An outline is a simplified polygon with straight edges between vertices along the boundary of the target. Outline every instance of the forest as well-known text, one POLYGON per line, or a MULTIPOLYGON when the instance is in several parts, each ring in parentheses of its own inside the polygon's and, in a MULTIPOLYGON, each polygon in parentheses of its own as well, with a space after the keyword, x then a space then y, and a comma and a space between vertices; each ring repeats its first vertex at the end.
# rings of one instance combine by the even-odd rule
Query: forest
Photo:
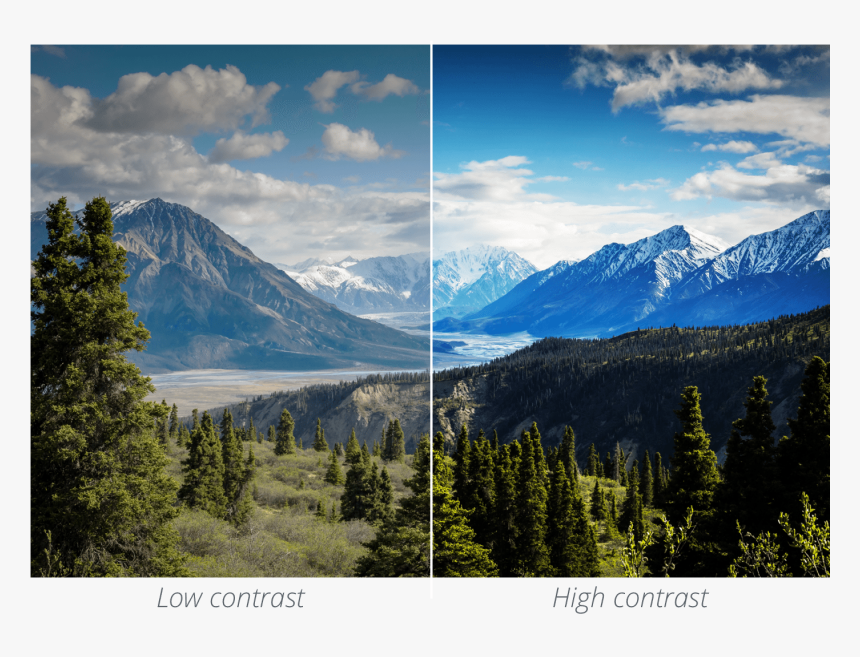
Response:
MULTIPOLYGON (((79 219, 73 218, 64 197, 48 208, 48 241, 33 263, 31 290, 31 576, 430 576, 430 436, 419 437, 410 456, 399 419, 391 416, 376 442, 359 444, 354 432, 330 442, 319 419, 310 445, 297 441, 294 421, 286 405, 280 408, 278 421, 258 432, 252 421, 236 423, 228 407, 216 414, 194 412, 190 422, 181 422, 175 405, 142 401, 156 389, 125 356, 125 352, 144 349, 150 334, 130 309, 121 285, 127 279, 125 251, 114 243, 110 206, 104 198, 92 199, 79 219)), ((325 386, 301 394, 332 398, 348 386, 325 386)))
POLYGON ((462 425, 453 453, 449 455, 444 435, 437 431, 434 440, 434 576, 492 577, 685 576, 829 576, 830 458, 830 363, 812 355, 805 366, 798 406, 788 424, 791 433, 776 442, 766 377, 757 375, 750 380, 742 416, 732 421, 724 462, 720 466, 703 425, 702 395, 695 385, 682 388, 675 410, 676 428, 667 457, 646 450, 641 461, 626 453, 618 441, 603 459, 593 441, 587 444, 587 458, 579 461, 575 432, 567 425, 560 444, 545 450, 537 422, 508 444, 501 444, 496 430, 490 440, 481 428, 473 443, 467 425, 462 425))

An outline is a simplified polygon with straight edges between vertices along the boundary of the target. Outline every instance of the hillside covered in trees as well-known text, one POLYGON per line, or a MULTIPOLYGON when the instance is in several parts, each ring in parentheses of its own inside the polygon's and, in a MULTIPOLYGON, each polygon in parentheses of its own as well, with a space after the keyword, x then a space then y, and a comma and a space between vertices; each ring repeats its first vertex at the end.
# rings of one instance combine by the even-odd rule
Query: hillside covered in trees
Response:
POLYGON ((830 306, 826 306, 801 314, 780 317, 756 324, 725 326, 646 328, 607 339, 590 340, 549 338, 485 364, 434 372, 434 429, 443 432, 446 453, 454 452, 454 441, 463 423, 474 430, 497 431, 502 444, 520 437, 534 422, 541 427, 544 447, 560 446, 566 426, 571 426, 577 437, 577 460, 583 466, 589 444, 593 442, 602 458, 618 444, 634 459, 641 459, 647 449, 671 457, 677 421, 674 412, 680 392, 688 385, 698 386, 705 429, 711 436, 711 445, 722 462, 733 421, 742 416, 748 387, 754 376, 766 376, 774 423, 773 439, 788 434, 787 420, 796 412, 804 368, 814 355, 830 360, 830 306))

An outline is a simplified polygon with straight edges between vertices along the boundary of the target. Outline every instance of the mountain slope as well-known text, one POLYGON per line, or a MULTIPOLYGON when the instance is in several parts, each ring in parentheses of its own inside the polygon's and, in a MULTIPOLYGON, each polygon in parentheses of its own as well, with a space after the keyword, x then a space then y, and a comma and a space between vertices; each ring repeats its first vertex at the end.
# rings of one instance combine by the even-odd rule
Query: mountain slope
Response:
POLYGON ((438 319, 444 317, 460 317, 477 311, 511 291, 516 285, 536 272, 534 265, 518 255, 501 247, 475 245, 466 249, 446 253, 433 263, 434 318, 438 319))
MULTIPOLYGON (((184 206, 154 199, 111 203, 115 228, 114 240, 127 250, 129 279, 124 286, 130 305, 153 335, 146 352, 130 357, 149 372, 195 368, 283 369, 288 370, 354 366, 358 362, 393 367, 425 367, 429 348, 426 342, 371 321, 356 318, 309 294, 281 270, 265 262, 204 217, 184 206)), ((44 213, 31 214, 31 259, 47 239, 44 213)))

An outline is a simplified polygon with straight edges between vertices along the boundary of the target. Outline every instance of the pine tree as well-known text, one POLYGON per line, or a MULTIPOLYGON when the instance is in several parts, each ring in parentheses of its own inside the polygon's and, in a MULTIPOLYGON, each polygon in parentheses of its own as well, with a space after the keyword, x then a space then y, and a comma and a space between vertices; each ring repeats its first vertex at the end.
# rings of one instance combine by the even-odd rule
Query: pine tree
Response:
POLYGON ((597 522, 605 520, 606 516, 606 507, 605 500, 600 488, 599 481, 596 479, 591 498, 591 517, 597 522))
POLYGON ((475 533, 477 542, 486 547, 492 547, 493 527, 493 507, 495 500, 494 465, 492 447, 481 430, 470 453, 468 480, 469 478, 468 499, 461 498, 461 503, 464 508, 472 510, 470 525, 475 533))
POLYGON ((652 469, 650 455, 648 450, 646 450, 642 476, 640 483, 640 487, 644 506, 648 507, 652 507, 654 502, 654 485, 652 469))
POLYGON ((564 465, 567 475, 571 482, 576 482, 578 478, 578 470, 576 461, 575 446, 575 436, 571 426, 566 426, 559 453, 559 457, 564 465))
POLYGON ((169 418, 169 438, 175 443, 177 442, 179 435, 178 406, 174 403, 172 406, 169 418))
POLYGON ((784 509, 790 516, 796 517, 801 514, 800 504, 801 494, 805 492, 808 496, 811 505, 825 522, 830 520, 830 365, 818 357, 813 357, 807 366, 801 384, 802 395, 800 399, 797 418, 788 420, 791 435, 782 439, 778 446, 778 465, 786 496, 783 503, 784 509))
POLYGON ((589 447, 588 461, 587 470, 587 475, 593 477, 598 476, 599 457, 595 448, 594 443, 591 443, 589 447))
POLYGON ((351 465, 345 476, 344 491, 341 497, 341 513, 343 520, 362 519, 367 518, 374 506, 376 487, 374 480, 369 452, 360 451, 359 461, 351 465))
POLYGON ((516 523, 516 473, 518 466, 511 461, 509 446, 502 446, 494 463, 494 482, 495 500, 492 517, 493 523, 493 541, 492 558, 498 566, 501 577, 515 575, 516 561, 517 528, 516 523))
POLYGON ((178 536, 170 523, 176 515, 176 485, 164 469, 168 459, 153 436, 154 421, 162 412, 157 404, 142 401, 154 388, 125 357, 126 350, 143 350, 150 335, 142 323, 136 324, 121 285, 127 280, 125 251, 112 241, 113 227, 109 203, 101 197, 87 203, 82 217, 76 221, 81 234, 74 234, 75 222, 63 198, 47 208, 49 240, 32 264, 31 291, 31 506, 31 574, 173 576, 187 574, 177 548, 178 536), (52 557, 53 570, 43 559, 48 549, 52 557))
POLYGON ((296 454, 296 440, 293 434, 295 425, 291 415, 287 409, 283 409, 281 414, 276 436, 276 443, 274 451, 275 455, 296 454))
POLYGON ((184 482, 179 492, 179 498, 186 502, 189 507, 203 510, 218 518, 223 518, 226 512, 228 501, 224 493, 224 468, 221 443, 216 434, 213 423, 208 411, 204 411, 202 420, 192 433, 188 456, 183 463, 184 482))
POLYGON ((330 453, 329 460, 329 466, 324 479, 325 481, 334 485, 338 485, 343 484, 345 480, 336 452, 334 450, 330 453))
POLYGON ((336 443, 335 444, 334 451, 337 457, 343 457, 344 455, 344 451, 342 446, 340 442, 336 443))
POLYGON ((625 458, 619 442, 616 442, 613 464, 612 479, 619 483, 621 479, 621 469, 626 469, 626 460, 625 458))
POLYGON ((434 577, 488 577, 497 576, 498 569, 489 556, 489 551, 475 542, 474 533, 468 523, 468 512, 463 509, 452 493, 453 473, 444 452, 444 436, 438 432, 434 440, 433 475, 432 481, 433 491, 433 567, 434 577))
POLYGON ((558 460, 553 471, 549 498, 547 506, 548 517, 547 545, 550 555, 550 560, 555 577, 588 577, 597 575, 597 546, 588 524, 581 498, 573 487, 561 460, 558 460))
MULTIPOLYGON (((372 523, 384 523, 392 520, 394 516, 393 504, 393 488, 389 473, 384 465, 378 477, 374 476, 375 485, 374 488, 374 498, 372 507, 368 515, 367 520, 372 523)), ((372 467, 375 476, 376 474, 376 465, 375 462, 372 467)))
POLYGON ((235 510, 231 518, 232 523, 237 527, 242 528, 246 528, 253 513, 253 488, 252 486, 256 471, 256 461, 253 450, 252 443, 249 447, 249 451, 244 470, 244 477, 238 492, 238 500, 235 506, 235 510))
POLYGON ((184 424, 180 424, 179 427, 177 439, 177 445, 180 447, 187 447, 190 443, 190 437, 191 435, 188 429, 184 424))
POLYGON ((469 476, 471 452, 471 445, 468 430, 464 423, 458 436, 457 449, 453 456, 454 463, 453 470, 453 482, 454 495, 461 501, 470 497, 469 484, 469 476))
POLYGON ((321 425, 320 419, 318 417, 314 441, 312 445, 313 449, 318 452, 329 451, 328 445, 324 438, 324 434, 321 425))
POLYGON ((361 450, 356 437, 354 428, 353 428, 346 445, 346 455, 345 459, 347 464, 354 465, 360 462, 361 456, 361 450))
POLYGON ((547 492, 537 467, 535 452, 537 447, 531 437, 530 432, 524 432, 522 451, 517 479, 516 514, 517 537, 516 570, 520 576, 549 576, 552 571, 546 542, 547 510, 546 512, 547 492))
POLYGON ((395 419, 389 422, 388 429, 386 433, 386 441, 387 451, 383 451, 383 459, 387 461, 395 461, 402 462, 405 457, 405 445, 404 434, 400 425, 399 419, 395 419))
POLYGON ((267 441, 270 442, 276 442, 276 430, 274 426, 275 425, 270 425, 268 429, 267 436, 267 441))
POLYGON ((653 485, 654 490, 653 499, 654 506, 658 507, 662 507, 664 503, 666 479, 660 453, 656 451, 655 456, 655 477, 653 485))
POLYGON ((245 479, 245 468, 242 445, 234 433, 233 420, 232 416, 226 407, 223 412, 221 427, 221 435, 222 459, 224 466, 224 491, 227 502, 226 517, 231 520, 236 513, 241 498, 241 494, 245 479))
POLYGON ((316 519, 320 521, 327 522, 328 520, 326 504, 322 497, 318 501, 316 511, 314 515, 316 519))
POLYGON ((497 429, 496 431, 494 428, 493 432, 492 447, 494 454, 498 454, 500 448, 497 429))

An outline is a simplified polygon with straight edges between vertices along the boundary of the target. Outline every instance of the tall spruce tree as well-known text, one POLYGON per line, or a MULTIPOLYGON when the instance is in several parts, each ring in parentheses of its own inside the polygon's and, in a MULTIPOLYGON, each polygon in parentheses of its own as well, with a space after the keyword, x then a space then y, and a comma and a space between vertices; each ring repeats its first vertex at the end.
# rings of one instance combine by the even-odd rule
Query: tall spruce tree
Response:
POLYGON ((328 451, 328 446, 325 440, 323 431, 321 425, 320 419, 317 417, 317 422, 314 441, 312 445, 313 449, 318 452, 328 451))
POLYGON ((464 508, 472 510, 470 524, 475 533, 477 542, 487 547, 491 547, 493 534, 493 508, 495 497, 494 468, 492 447, 481 430, 472 450, 469 465, 469 476, 468 499, 459 498, 464 508))
POLYGON ((339 485, 344 483, 345 479, 335 450, 332 450, 329 457, 329 465, 324 479, 325 481, 334 485, 339 485))
POLYGON ((361 450, 355 434, 355 430, 353 428, 347 442, 346 449, 346 455, 345 459, 347 464, 353 465, 360 462, 361 456, 361 450))
POLYGON ((233 418, 229 410, 225 407, 220 428, 221 436, 222 459, 224 466, 224 491, 227 502, 226 511, 226 518, 232 520, 238 509, 246 476, 242 445, 234 431, 233 418))
POLYGON ((566 425, 559 453, 559 457, 563 464, 568 477, 571 482, 576 482, 578 477, 578 469, 576 460, 575 445, 575 437, 573 429, 566 425))
POLYGON ((296 454, 296 440, 293 433, 295 425, 291 415, 287 409, 283 409, 281 414, 279 423, 276 434, 276 441, 274 452, 277 455, 296 454))
POLYGON ((642 502, 645 507, 652 507, 654 498, 654 488, 652 466, 649 451, 646 449, 643 468, 643 472, 640 483, 640 488, 642 496, 642 502))
POLYGON ((177 442, 179 435, 178 406, 174 403, 172 406, 169 418, 169 438, 175 443, 177 442))
POLYGON ((459 501, 470 498, 471 497, 469 489, 469 478, 471 451, 471 445, 467 426, 463 423, 458 437, 457 448, 453 456, 454 463, 453 470, 453 482, 454 493, 459 501))
POLYGON ((276 430, 274 425, 269 425, 267 433, 267 441, 275 443, 276 441, 276 430))
POLYGON ((509 446, 501 446, 494 462, 494 481, 495 501, 493 507, 492 558, 498 566, 500 575, 504 577, 514 575, 516 566, 515 556, 517 539, 516 516, 516 467, 511 460, 509 446))
POLYGON ((554 575, 561 577, 590 577, 599 575, 597 544, 586 517, 584 505, 576 487, 572 483, 560 458, 556 463, 551 478, 551 487, 547 506, 548 516, 547 544, 554 575))
POLYGON ((204 411, 201 421, 192 433, 188 456, 183 463, 184 482, 179 492, 179 497, 191 507, 203 510, 218 518, 225 518, 228 501, 224 492, 224 468, 221 442, 217 437, 213 423, 208 411, 204 411))
POLYGON ((498 569, 489 556, 489 550, 475 542, 475 535, 468 522, 469 512, 462 508, 452 491, 453 473, 448 458, 444 453, 444 436, 439 432, 434 438, 433 473, 432 483, 433 489, 433 574, 437 577, 492 577, 498 575, 498 569))
POLYGON ((596 450, 593 442, 589 445, 589 450, 587 464, 587 476, 598 476, 599 456, 596 450))
POLYGON ((31 466, 31 574, 171 576, 186 574, 171 521, 176 515, 176 485, 164 469, 168 459, 153 436, 154 421, 163 413, 157 404, 142 401, 155 388, 124 355, 127 350, 143 350, 150 335, 141 322, 136 325, 121 285, 127 280, 125 251, 112 241, 113 225, 110 206, 103 197, 87 202, 81 219, 74 220, 64 197, 47 208, 48 240, 31 266, 31 466), (45 561, 46 549, 51 556, 52 568, 45 561))
POLYGON ((383 451, 383 459, 387 461, 395 461, 402 462, 406 455, 404 434, 400 425, 399 419, 395 418, 389 422, 388 428, 386 434, 386 443, 387 451, 383 451))
POLYGON ((653 501, 654 506, 658 507, 662 507, 664 503, 665 495, 666 478, 660 453, 656 451, 655 456, 655 476, 653 486, 654 490, 653 501))
POLYGON ((534 452, 541 447, 533 441, 529 432, 525 432, 523 436, 522 454, 520 460, 517 481, 516 510, 517 542, 515 571, 521 576, 551 576, 552 569, 546 544, 547 512, 546 508, 547 494, 543 479, 536 463, 538 459, 534 452))
POLYGON ((605 499, 603 495, 598 481, 596 480, 592 491, 591 500, 591 506, 590 513, 595 522, 605 520, 606 516, 606 506, 605 499))

